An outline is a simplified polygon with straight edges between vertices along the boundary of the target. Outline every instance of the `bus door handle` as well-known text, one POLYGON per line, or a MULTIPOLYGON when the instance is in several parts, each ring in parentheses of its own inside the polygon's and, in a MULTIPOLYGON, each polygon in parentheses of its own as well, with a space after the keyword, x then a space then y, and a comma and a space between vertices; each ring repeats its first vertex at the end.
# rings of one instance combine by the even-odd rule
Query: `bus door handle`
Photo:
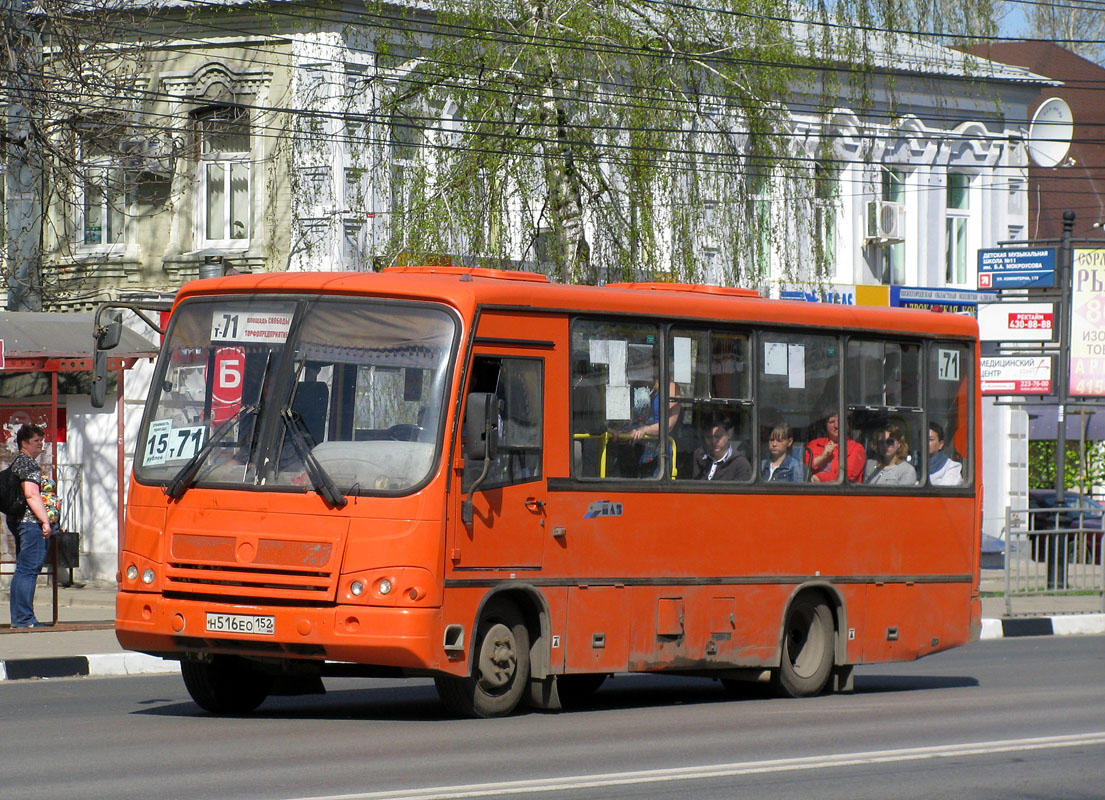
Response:
POLYGON ((543 512, 545 505, 544 501, 533 497, 529 497, 525 501, 524 505, 528 510, 539 513, 543 512))

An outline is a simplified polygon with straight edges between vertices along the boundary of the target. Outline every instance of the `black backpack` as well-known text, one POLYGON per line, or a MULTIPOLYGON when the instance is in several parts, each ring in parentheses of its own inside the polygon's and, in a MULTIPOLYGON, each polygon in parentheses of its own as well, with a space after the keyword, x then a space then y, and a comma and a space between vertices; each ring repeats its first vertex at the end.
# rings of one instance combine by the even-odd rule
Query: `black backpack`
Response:
POLYGON ((10 464, 8 467, 0 471, 0 513, 4 514, 7 519, 9 529, 15 530, 28 508, 22 486, 22 481, 15 475, 10 464))

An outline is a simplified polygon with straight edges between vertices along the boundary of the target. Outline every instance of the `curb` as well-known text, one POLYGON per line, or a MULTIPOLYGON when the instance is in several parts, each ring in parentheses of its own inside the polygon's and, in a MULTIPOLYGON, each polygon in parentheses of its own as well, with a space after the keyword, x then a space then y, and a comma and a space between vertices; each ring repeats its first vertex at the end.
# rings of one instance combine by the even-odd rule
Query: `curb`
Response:
POLYGON ((983 619, 980 639, 985 640, 1024 636, 1105 634, 1105 614, 1074 614, 1019 618, 1011 617, 996 619, 983 619))
POLYGON ((0 660, 0 681, 9 680, 35 679, 92 676, 111 676, 180 673, 179 662, 133 652, 89 655, 0 660))

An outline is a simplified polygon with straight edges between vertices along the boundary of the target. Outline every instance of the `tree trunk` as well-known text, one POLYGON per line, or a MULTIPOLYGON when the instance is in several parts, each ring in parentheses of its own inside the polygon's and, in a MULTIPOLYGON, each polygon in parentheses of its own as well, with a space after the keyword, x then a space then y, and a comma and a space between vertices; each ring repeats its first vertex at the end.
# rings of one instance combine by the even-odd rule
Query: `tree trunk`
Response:
MULTIPOLYGON (((562 273, 561 277, 567 282, 597 283, 598 276, 590 262, 590 248, 584 227, 582 181, 574 162, 574 153, 567 126, 568 113, 562 98, 563 88, 559 79, 559 67, 553 51, 549 50, 544 57, 543 66, 547 75, 539 115, 542 134, 545 138, 544 151, 544 170, 556 244, 556 250, 562 273)), ((547 9, 540 0, 528 0, 527 6, 535 33, 547 26, 547 9)))

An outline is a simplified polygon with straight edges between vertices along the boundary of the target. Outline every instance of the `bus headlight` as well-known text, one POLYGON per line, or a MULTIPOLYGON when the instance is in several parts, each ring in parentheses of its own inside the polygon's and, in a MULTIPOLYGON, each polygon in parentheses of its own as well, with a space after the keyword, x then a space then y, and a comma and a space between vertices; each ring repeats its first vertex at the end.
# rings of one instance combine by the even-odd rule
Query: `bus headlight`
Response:
POLYGON ((417 606, 425 607, 440 601, 440 596, 434 592, 435 580, 433 574, 424 568, 409 566, 387 566, 345 573, 340 579, 339 602, 380 607, 417 606))
POLYGON ((122 563, 127 564, 121 574, 120 590, 136 592, 159 592, 161 588, 160 564, 135 553, 123 553, 122 563))

